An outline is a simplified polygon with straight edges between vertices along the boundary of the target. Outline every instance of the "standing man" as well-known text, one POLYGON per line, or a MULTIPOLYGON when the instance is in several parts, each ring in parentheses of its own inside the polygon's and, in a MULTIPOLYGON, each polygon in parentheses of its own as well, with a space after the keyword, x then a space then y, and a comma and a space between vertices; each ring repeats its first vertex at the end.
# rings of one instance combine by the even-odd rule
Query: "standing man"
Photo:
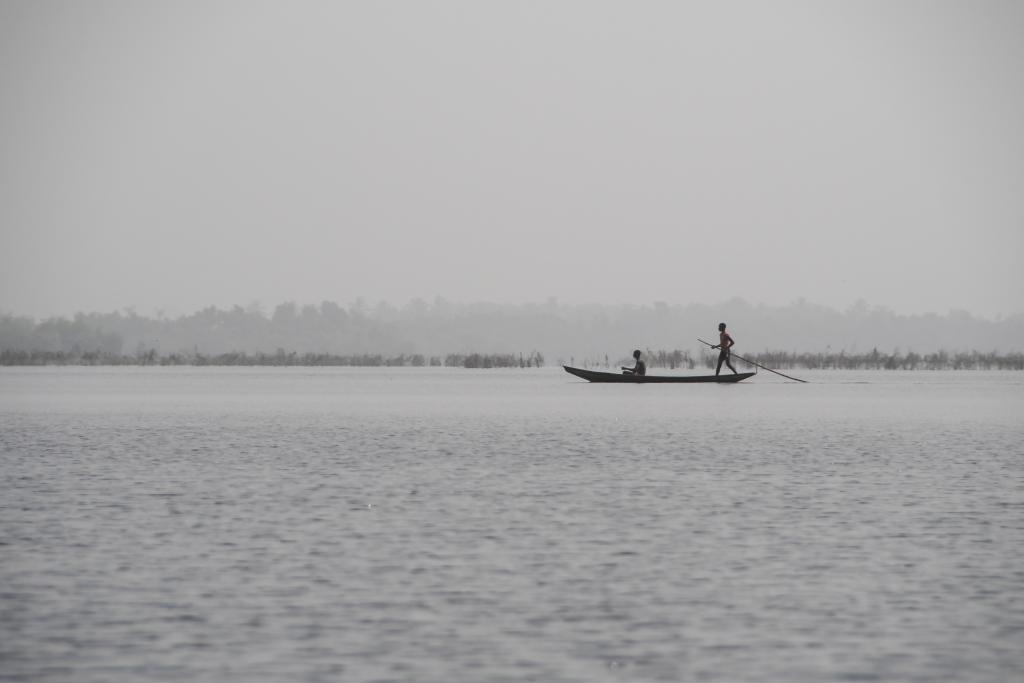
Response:
POLYGON ((738 374, 736 370, 730 362, 730 349, 735 343, 733 339, 726 330, 726 325, 723 321, 718 327, 720 335, 720 344, 710 348, 719 348, 720 352, 716 369, 716 376, 719 376, 723 361, 734 374, 738 374))

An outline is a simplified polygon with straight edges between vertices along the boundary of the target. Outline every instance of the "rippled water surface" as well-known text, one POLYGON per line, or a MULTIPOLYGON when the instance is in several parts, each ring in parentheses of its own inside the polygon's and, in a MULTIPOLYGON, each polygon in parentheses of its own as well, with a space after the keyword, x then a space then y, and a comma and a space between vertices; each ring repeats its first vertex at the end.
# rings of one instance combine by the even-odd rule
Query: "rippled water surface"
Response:
POLYGON ((0 680, 102 682, 162 680, 215 681, 993 681, 1020 680, 1024 656, 1024 375, 979 373, 802 373, 814 382, 801 386, 764 373, 739 385, 589 385, 559 370, 47 368, 0 370, 0 680))

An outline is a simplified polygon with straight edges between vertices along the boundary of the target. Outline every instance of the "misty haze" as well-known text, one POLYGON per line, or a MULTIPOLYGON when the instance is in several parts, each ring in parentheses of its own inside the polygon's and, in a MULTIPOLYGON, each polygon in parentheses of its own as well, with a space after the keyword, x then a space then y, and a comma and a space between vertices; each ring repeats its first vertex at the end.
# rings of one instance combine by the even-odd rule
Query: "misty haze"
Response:
POLYGON ((400 306, 416 297, 521 304, 555 298, 567 304, 714 305, 733 298, 780 307, 800 298, 844 311, 861 299, 906 315, 964 310, 986 319, 1022 313, 1024 233, 1024 80, 1021 76, 1024 11, 1018 2, 854 3, 825 6, 805 1, 729 6, 661 2, 637 9, 607 2, 559 2, 540 8, 519 2, 291 3, 45 2, 7 1, 0 8, 0 150, 0 311, 40 318, 123 309, 179 315, 251 302, 385 300, 400 306))
POLYGON ((1024 3, 1014 0, 696 2, 508 1, 3 0, 0 20, 0 681, 125 682, 639 683, 644 681, 1006 683, 1024 671, 1024 40, 1024 3))

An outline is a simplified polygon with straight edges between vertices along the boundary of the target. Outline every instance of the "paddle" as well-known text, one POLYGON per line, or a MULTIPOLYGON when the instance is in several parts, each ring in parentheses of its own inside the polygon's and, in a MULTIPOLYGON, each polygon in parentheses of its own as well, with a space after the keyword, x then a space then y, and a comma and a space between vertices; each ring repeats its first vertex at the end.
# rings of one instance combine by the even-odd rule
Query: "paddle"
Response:
MULTIPOLYGON (((742 361, 791 380, 803 383, 808 383, 807 381, 786 375, 744 358, 736 354, 731 353, 732 356, 742 361)), ((710 347, 715 348, 710 343, 698 338, 698 341, 710 347)))

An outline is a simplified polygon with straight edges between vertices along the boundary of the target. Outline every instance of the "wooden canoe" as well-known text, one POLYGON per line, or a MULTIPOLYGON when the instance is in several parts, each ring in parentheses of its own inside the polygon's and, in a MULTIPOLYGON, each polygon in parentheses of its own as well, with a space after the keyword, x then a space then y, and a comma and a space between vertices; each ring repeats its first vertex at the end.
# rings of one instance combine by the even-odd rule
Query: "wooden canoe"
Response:
POLYGON ((718 376, 714 375, 696 376, 688 375, 666 376, 647 375, 643 376, 594 371, 566 366, 562 366, 566 372, 591 382, 620 383, 731 383, 738 382, 753 376, 756 373, 748 372, 735 374, 731 373, 724 373, 718 376))

